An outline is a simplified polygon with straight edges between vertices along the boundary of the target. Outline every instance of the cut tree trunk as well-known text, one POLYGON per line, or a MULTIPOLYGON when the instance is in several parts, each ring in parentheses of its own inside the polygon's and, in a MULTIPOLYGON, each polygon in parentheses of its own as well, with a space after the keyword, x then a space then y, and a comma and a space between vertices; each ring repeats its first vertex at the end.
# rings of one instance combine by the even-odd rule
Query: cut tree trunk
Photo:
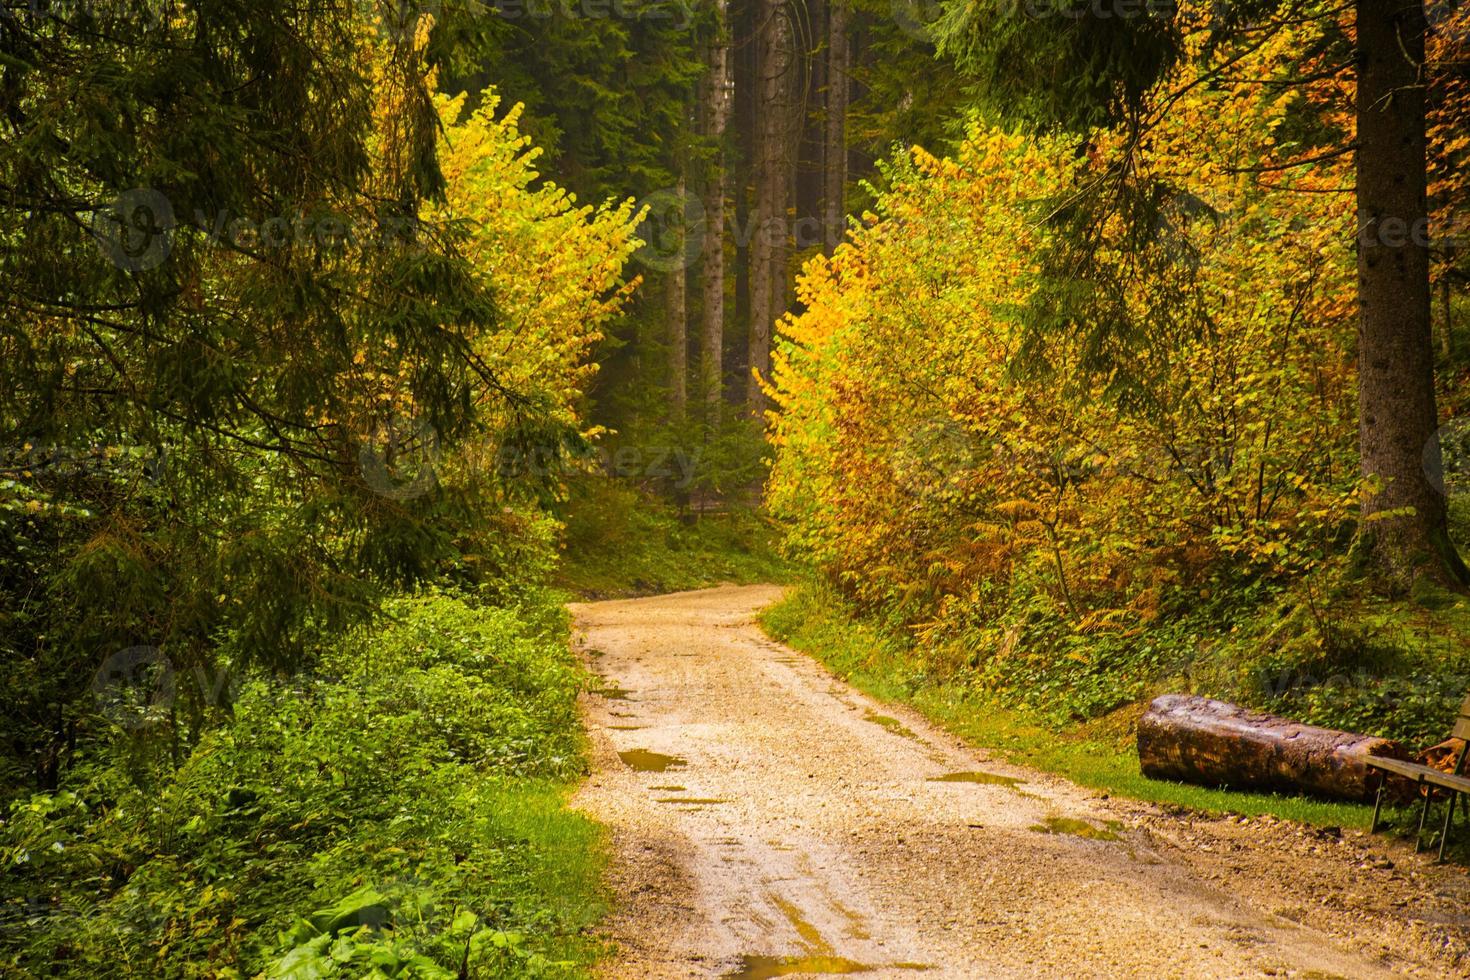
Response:
POLYGON ((1371 800, 1380 777, 1363 762, 1369 755, 1408 759, 1406 750, 1391 740, 1310 726, 1203 697, 1167 694, 1154 700, 1138 725, 1137 740, 1141 769, 1146 777, 1230 788, 1306 794, 1357 801, 1371 800))

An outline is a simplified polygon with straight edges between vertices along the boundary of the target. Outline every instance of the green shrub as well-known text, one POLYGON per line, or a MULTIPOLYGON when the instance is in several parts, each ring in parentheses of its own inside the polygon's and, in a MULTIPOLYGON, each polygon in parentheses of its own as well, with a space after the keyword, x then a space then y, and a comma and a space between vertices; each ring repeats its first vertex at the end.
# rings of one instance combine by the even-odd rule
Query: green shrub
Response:
POLYGON ((726 513, 682 516, 673 505, 620 481, 593 476, 575 481, 561 510, 565 528, 564 564, 558 577, 558 585, 584 597, 601 598, 664 593, 711 586, 727 581, 745 584, 785 580, 789 572, 775 551, 775 533, 768 520, 751 510, 732 503, 726 513))
POLYGON ((124 777, 119 754, 103 752, 74 770, 76 778, 61 792, 16 803, 0 831, 6 922, 0 937, 0 964, 22 975, 127 976, 362 976, 374 969, 387 976, 563 976, 596 954, 582 932, 600 913, 598 829, 564 807, 571 779, 584 770, 575 700, 583 678, 568 653, 566 616, 547 595, 514 609, 483 608, 453 596, 431 595, 391 601, 381 621, 325 652, 313 677, 255 678, 240 689, 231 722, 206 734, 171 777, 142 789, 124 777))
MULTIPOLYGON (((1470 605, 1461 600, 1431 605, 1364 597, 1351 587, 1321 595, 1325 576, 1290 587, 1235 577, 1212 580, 1208 597, 1177 595, 1147 622, 1107 627, 1072 621, 1051 603, 1023 594, 991 620, 954 616, 947 630, 910 630, 859 608, 830 586, 813 582, 765 618, 776 635, 795 635, 829 614, 860 621, 872 635, 861 647, 862 661, 836 661, 846 670, 877 669, 886 679, 903 678, 901 697, 940 687, 963 692, 978 705, 1019 710, 1034 721, 1058 733, 1120 713, 1134 718, 1148 700, 1159 693, 1191 693, 1230 701, 1308 723, 1394 738, 1415 749, 1440 741, 1448 731, 1458 705, 1470 691, 1470 605)), ((834 638, 822 638, 825 659, 849 645, 834 638)))

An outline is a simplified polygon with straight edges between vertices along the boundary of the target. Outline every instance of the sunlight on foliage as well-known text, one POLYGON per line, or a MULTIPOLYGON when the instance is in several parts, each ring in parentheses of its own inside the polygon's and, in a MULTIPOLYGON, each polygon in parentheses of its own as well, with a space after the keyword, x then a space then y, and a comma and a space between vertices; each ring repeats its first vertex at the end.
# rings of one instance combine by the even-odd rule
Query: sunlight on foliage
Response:
MULTIPOLYGON (((930 642, 941 660, 1000 686, 1036 681, 1016 661, 1055 655, 1085 673, 1165 612, 1210 600, 1221 572, 1270 582, 1299 574, 1339 545, 1355 496, 1351 200, 1341 195, 1302 193, 1351 181, 1341 160, 1285 171, 1266 187, 1252 171, 1290 153, 1277 144, 1298 91, 1272 95, 1251 83, 1194 85, 1186 74, 1145 144, 1130 149, 1131 179, 1159 189, 1153 225, 1141 240, 1117 217, 1096 225, 1094 263, 1066 282, 1044 279, 1036 256, 1060 245, 1056 220, 1084 193, 1113 194, 1124 135, 1096 132, 1084 157, 1058 141, 1011 134, 976 121, 953 156, 940 159, 918 148, 890 164, 876 210, 831 260, 813 259, 799 284, 806 311, 784 322, 774 378, 776 462, 768 496, 773 510, 790 522, 789 547, 814 562, 858 602, 930 642), (1089 640, 1043 655, 1065 633, 1089 640)), ((1280 33, 1245 56, 1234 72, 1255 78, 1291 70, 1311 28, 1280 33)), ((1139 663, 1140 680, 1158 667, 1139 663)))

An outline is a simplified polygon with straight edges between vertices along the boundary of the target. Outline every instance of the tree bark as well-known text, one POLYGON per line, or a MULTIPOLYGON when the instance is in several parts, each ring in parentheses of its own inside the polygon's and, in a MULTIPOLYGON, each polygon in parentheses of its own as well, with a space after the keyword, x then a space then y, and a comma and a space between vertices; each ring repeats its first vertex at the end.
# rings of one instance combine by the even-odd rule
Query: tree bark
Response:
MULTIPOLYGON (((668 367, 672 420, 678 424, 685 419, 687 409, 688 337, 687 290, 687 267, 681 261, 677 267, 666 274, 666 320, 668 328, 668 367)), ((681 224, 677 230, 679 255, 686 254, 685 230, 681 224)), ((686 181, 681 173, 676 186, 676 193, 682 203, 686 194, 686 181)), ((681 206, 681 216, 687 211, 681 206)))
POLYGON ((702 252, 702 336, 700 370, 701 386, 710 425, 716 425, 723 396, 723 358, 726 292, 725 222, 726 186, 725 141, 733 107, 734 85, 730 53, 729 0, 714 0, 715 32, 709 47, 704 113, 706 135, 713 147, 714 156, 705 189, 706 229, 702 252))
POLYGON ((800 131, 795 200, 795 247, 802 251, 824 242, 821 227, 824 211, 823 197, 825 184, 825 108, 827 49, 827 0, 808 0, 799 9, 802 13, 798 40, 800 91, 796 100, 800 131))
POLYGON ((1310 726, 1203 697, 1168 695, 1156 698, 1138 724, 1137 741, 1141 770, 1146 777, 1233 788, 1298 793, 1360 801, 1371 799, 1380 778, 1362 761, 1369 756, 1409 757, 1400 745, 1389 740, 1310 726))
POLYGON ((1358 354, 1359 434, 1361 471, 1366 482, 1361 511, 1363 537, 1374 571, 1393 588, 1405 588, 1422 572, 1463 581, 1464 569, 1447 537, 1446 500, 1439 490, 1442 461, 1434 434, 1438 426, 1433 377, 1433 343, 1430 305, 1425 96, 1423 72, 1426 23, 1421 4, 1394 0, 1356 0, 1358 77, 1356 106, 1359 306, 1358 354))
POLYGON ((748 339, 747 405, 751 413, 760 418, 767 405, 759 380, 770 374, 772 326, 784 304, 785 248, 785 222, 790 186, 790 99, 788 94, 793 68, 793 35, 783 0, 762 0, 759 10, 757 68, 759 99, 756 109, 755 209, 753 234, 750 246, 750 317, 748 339))
POLYGON ((1440 340, 1441 356, 1447 361, 1453 356, 1452 288, 1450 269, 1453 264, 1453 249, 1450 249, 1446 262, 1446 269, 1441 282, 1441 327, 1440 340))
POLYGON ((845 231, 845 191, 847 180, 847 154, 845 126, 849 100, 848 13, 842 0, 831 0, 828 16, 825 122, 823 235, 826 252, 830 255, 842 238, 845 231))

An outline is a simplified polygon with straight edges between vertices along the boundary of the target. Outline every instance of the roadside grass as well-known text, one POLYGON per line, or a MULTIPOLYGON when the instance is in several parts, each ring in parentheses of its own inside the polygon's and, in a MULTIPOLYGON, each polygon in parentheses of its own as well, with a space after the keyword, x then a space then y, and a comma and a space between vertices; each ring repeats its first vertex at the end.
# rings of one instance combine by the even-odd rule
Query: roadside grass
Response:
POLYGON ((519 921, 544 924, 545 933, 537 939, 547 961, 571 964, 570 975, 579 975, 595 966, 609 950, 590 934, 611 908, 603 881, 608 859, 605 828, 570 806, 570 798, 582 781, 578 780, 519 781, 489 792, 491 800, 487 808, 493 816, 486 829, 490 840, 514 842, 525 851, 526 859, 499 881, 499 890, 513 899, 519 921))
POLYGON ((810 584, 800 586, 760 615, 761 625, 771 637, 821 661, 838 676, 879 700, 906 704, 961 738, 1006 760, 1065 777, 1082 786, 1110 794, 1213 813, 1252 816, 1267 814, 1312 825, 1367 829, 1371 819, 1371 806, 1299 797, 1225 790, 1147 779, 1139 772, 1131 724, 1142 711, 1142 704, 1126 706, 1090 722, 1058 726, 1034 714, 1000 705, 964 684, 935 676, 910 645, 852 616, 832 597, 810 584))
POLYGON ((555 578, 556 586, 585 600, 625 598, 705 588, 723 583, 748 584, 789 581, 790 569, 775 551, 776 533, 759 513, 733 506, 728 512, 684 517, 668 502, 612 480, 596 479, 579 482, 559 515, 565 524, 563 558, 555 578))

